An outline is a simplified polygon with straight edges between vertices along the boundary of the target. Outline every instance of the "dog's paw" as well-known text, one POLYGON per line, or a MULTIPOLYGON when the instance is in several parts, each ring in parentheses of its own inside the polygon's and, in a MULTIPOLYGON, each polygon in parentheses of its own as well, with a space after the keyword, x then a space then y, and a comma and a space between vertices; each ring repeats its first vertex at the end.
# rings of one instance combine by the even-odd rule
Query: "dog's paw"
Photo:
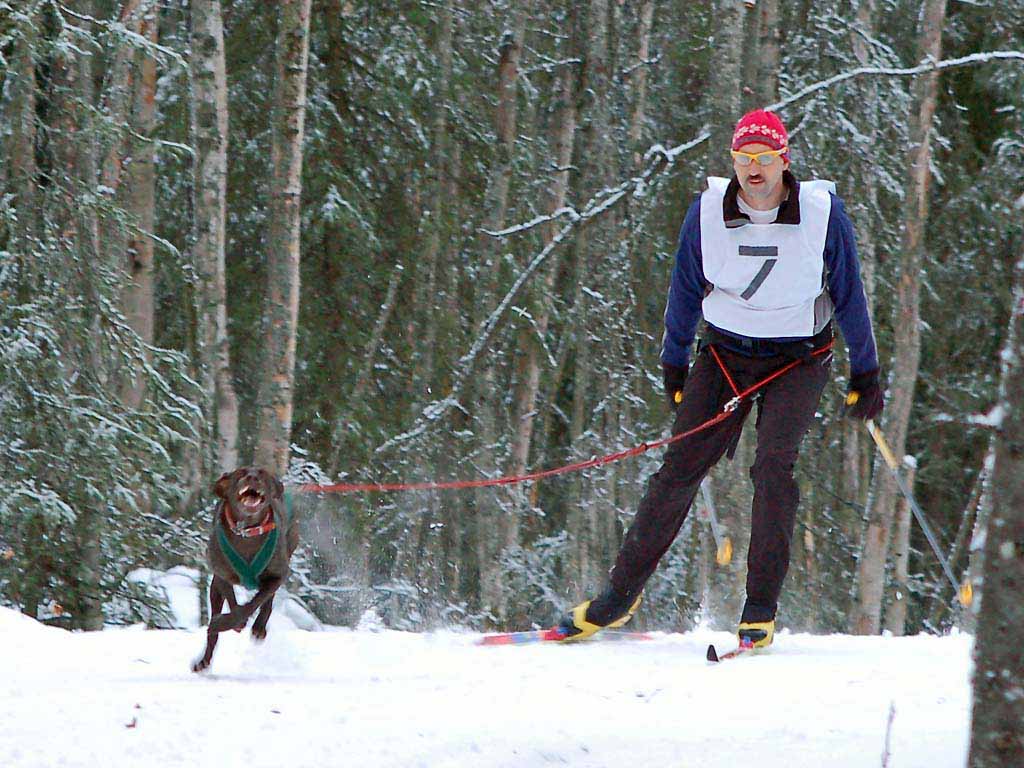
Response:
POLYGON ((221 614, 211 619, 209 626, 209 631, 219 633, 229 629, 234 625, 229 614, 221 614))
POLYGON ((195 673, 202 672, 210 667, 210 660, 203 657, 199 657, 191 663, 191 670, 195 673))
POLYGON ((215 633, 219 633, 230 630, 241 631, 245 627, 248 617, 243 614, 237 613, 227 613, 218 615, 212 619, 209 625, 209 630, 215 633))
POLYGON ((263 641, 267 636, 267 629, 263 627, 256 626, 254 625, 251 631, 251 635, 253 640, 259 642, 263 641))

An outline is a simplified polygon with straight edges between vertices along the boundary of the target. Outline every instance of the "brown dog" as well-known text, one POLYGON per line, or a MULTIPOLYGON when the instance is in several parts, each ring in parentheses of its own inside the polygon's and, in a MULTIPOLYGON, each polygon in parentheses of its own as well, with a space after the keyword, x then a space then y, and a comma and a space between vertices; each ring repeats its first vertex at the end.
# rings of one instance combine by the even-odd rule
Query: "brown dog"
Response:
POLYGON ((211 618, 204 654, 192 664, 193 671, 198 672, 209 667, 220 632, 233 629, 241 632, 255 611, 260 611, 251 629, 254 640, 264 640, 275 593, 290 573, 290 559, 298 544, 298 526, 285 499, 283 484, 263 468, 243 467, 220 477, 212 489, 222 500, 217 506, 208 547, 208 562, 213 574, 209 592, 211 618), (252 599, 244 605, 237 605, 233 588, 234 583, 258 590, 252 599), (229 608, 229 613, 220 613, 226 600, 229 608))

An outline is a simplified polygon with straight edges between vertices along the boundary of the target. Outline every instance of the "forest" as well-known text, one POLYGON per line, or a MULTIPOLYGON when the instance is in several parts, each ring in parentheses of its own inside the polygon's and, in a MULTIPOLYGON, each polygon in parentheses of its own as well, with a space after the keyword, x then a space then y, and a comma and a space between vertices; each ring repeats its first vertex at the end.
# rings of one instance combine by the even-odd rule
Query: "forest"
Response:
MULTIPOLYGON (((1024 374, 1024 3, 932 0, 709 0, 685 4, 657 0, 0 0, 0 604, 68 629, 165 620, 159 597, 128 578, 133 569, 204 565, 216 477, 242 464, 262 464, 283 478, 302 517, 302 540, 288 588, 327 623, 352 626, 369 609, 395 629, 542 627, 602 585, 661 450, 537 481, 464 489, 332 493, 334 483, 432 483, 513 477, 615 454, 665 437, 671 425, 659 360, 666 295, 683 215, 711 176, 730 176, 729 142, 737 117, 756 106, 774 109, 789 127, 794 175, 834 181, 852 221, 885 384, 887 405, 879 424, 937 538, 933 549, 862 424, 842 417, 849 367, 840 337, 830 381, 796 467, 802 499, 779 620, 794 631, 858 634, 979 631, 979 604, 1024 623, 1008 601, 1024 570, 1024 374), (975 592, 975 605, 964 608, 943 564, 975 592)), ((715 467, 674 545, 647 586, 639 626, 683 632, 702 622, 729 629, 742 606, 755 432, 750 420, 733 459, 715 467), (732 538, 735 557, 718 565, 709 516, 732 538)))

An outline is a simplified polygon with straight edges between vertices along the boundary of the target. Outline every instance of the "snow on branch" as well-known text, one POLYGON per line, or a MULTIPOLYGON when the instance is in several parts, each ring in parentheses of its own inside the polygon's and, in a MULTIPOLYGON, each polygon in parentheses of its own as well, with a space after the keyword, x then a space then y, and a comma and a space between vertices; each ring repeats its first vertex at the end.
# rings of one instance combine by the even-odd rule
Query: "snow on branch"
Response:
MULTIPOLYGON (((131 30, 119 21, 114 22, 101 20, 86 14, 80 14, 62 4, 56 4, 61 12, 80 21, 95 25, 116 36, 120 36, 138 48, 146 51, 151 55, 161 54, 177 62, 184 70, 188 71, 188 62, 176 51, 166 46, 161 45, 150 40, 145 36, 131 30)), ((90 39, 91 35, 87 31, 64 22, 64 27, 90 39)))
POLYGON ((532 74, 539 71, 550 73, 563 66, 576 66, 582 64, 582 59, 578 58, 568 58, 559 60, 555 60, 541 53, 531 49, 534 54, 543 62, 520 72, 520 77, 527 78, 532 74))
MULTIPOLYGON (((613 187, 603 189, 589 200, 581 213, 570 207, 564 207, 548 215, 543 215, 498 231, 480 230, 494 237, 506 237, 513 234, 521 234, 542 224, 566 217, 571 219, 532 260, 520 274, 501 301, 483 322, 471 347, 460 359, 454 373, 451 391, 444 399, 434 401, 425 406, 411 429, 384 442, 374 451, 378 454, 423 434, 433 422, 459 404, 459 399, 477 357, 491 339, 499 321, 525 284, 540 268, 557 246, 561 244, 575 228, 611 209, 631 191, 634 198, 643 197, 656 178, 671 168, 678 157, 708 140, 711 133, 706 127, 692 140, 667 149, 661 143, 652 145, 644 154, 645 170, 613 187)), ((884 67, 859 67, 813 84, 765 108, 772 110, 781 110, 818 92, 832 88, 852 78, 864 76, 914 76, 926 73, 996 61, 1015 60, 1024 62, 1024 51, 990 51, 937 62, 929 61, 910 68, 884 67)))
POLYGON ((662 144, 654 144, 644 153, 643 160, 648 164, 643 173, 627 179, 614 187, 601 190, 586 204, 583 215, 571 207, 563 207, 548 215, 542 215, 499 231, 478 230, 494 237, 504 237, 525 232, 541 224, 568 216, 574 224, 584 223, 589 219, 607 210, 624 197, 632 186, 633 196, 639 198, 645 195, 652 178, 668 169, 680 155, 700 145, 710 137, 710 131, 704 128, 699 135, 691 140, 667 150, 662 144))
POLYGON ((573 221, 579 221, 580 215, 575 209, 570 206, 565 206, 548 215, 540 215, 529 221, 498 231, 493 231, 482 228, 479 231, 490 236, 499 238, 526 231, 540 224, 556 220, 564 216, 568 216, 573 221))
POLYGON ((914 76, 931 72, 1003 60, 1016 60, 1024 62, 1024 51, 989 51, 937 62, 928 61, 913 67, 906 68, 890 67, 861 67, 841 73, 808 86, 782 100, 766 106, 766 110, 779 111, 790 105, 802 100, 819 91, 831 88, 852 78, 863 76, 898 76, 903 77, 914 76))
POLYGON ((451 391, 444 399, 430 403, 424 408, 412 429, 381 444, 374 452, 379 453, 424 433, 431 423, 456 406, 476 359, 491 339, 500 320, 526 283, 540 268, 552 253, 569 235, 573 229, 602 214, 626 196, 631 189, 634 197, 643 197, 652 178, 673 164, 677 157, 707 140, 711 133, 705 129, 693 140, 669 149, 656 145, 649 149, 643 158, 649 163, 643 173, 624 181, 615 187, 603 189, 590 199, 582 213, 564 208, 547 217, 538 218, 502 231, 508 233, 524 231, 561 215, 570 215, 570 220, 532 260, 520 274, 501 301, 483 322, 469 351, 460 358, 454 373, 451 391))

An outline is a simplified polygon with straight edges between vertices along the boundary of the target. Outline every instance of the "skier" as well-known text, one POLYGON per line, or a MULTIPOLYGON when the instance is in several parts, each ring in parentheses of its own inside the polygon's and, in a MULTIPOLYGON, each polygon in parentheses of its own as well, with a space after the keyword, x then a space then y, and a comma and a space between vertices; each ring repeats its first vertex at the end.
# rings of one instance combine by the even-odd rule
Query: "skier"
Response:
POLYGON ((731 458, 753 400, 735 397, 796 359, 801 363, 757 390, 757 451, 750 473, 754 487, 745 603, 737 632, 741 645, 768 646, 773 640, 777 603, 788 566, 799 492, 793 475, 799 444, 812 421, 830 371, 833 314, 840 327, 850 355, 850 390, 859 396, 846 413, 858 419, 875 419, 884 406, 875 341, 860 274, 852 225, 830 181, 799 181, 791 174, 787 131, 777 114, 756 109, 740 118, 732 138, 733 178, 708 178, 708 187, 690 207, 683 224, 669 290, 661 355, 666 393, 674 413, 673 435, 694 429, 721 413, 728 402, 734 407, 728 417, 668 446, 661 469, 652 477, 602 594, 577 606, 558 624, 566 640, 580 640, 603 628, 623 626, 637 609, 644 585, 678 533, 706 473, 727 453, 731 458), (692 368, 687 368, 700 314, 706 323, 692 368))

